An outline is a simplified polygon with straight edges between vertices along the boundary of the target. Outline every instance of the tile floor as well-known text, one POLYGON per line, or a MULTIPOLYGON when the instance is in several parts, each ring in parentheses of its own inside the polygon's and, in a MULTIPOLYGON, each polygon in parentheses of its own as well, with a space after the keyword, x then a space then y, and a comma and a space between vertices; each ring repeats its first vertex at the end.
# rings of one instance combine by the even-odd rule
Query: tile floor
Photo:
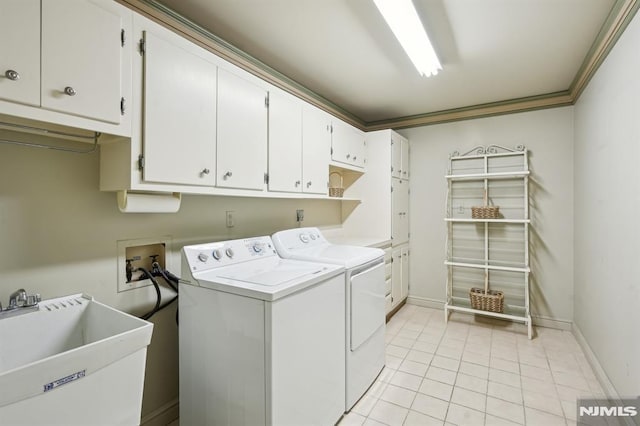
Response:
POLYGON ((374 384, 352 410, 340 421, 339 426, 362 425, 366 426, 383 425, 457 425, 464 426, 487 425, 534 425, 547 426, 576 424, 576 398, 581 397, 604 397, 604 393, 574 336, 569 332, 540 327, 535 329, 534 338, 529 341, 524 325, 510 322, 490 320, 459 313, 451 314, 449 322, 445 324, 443 311, 406 304, 387 324, 386 341, 386 366, 374 384))

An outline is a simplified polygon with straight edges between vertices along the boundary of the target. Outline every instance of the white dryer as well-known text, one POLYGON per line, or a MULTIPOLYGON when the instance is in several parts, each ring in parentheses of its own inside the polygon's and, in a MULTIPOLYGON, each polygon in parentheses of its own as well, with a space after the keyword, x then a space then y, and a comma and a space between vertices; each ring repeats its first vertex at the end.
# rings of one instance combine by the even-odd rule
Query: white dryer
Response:
POLYGON ((337 265, 280 259, 269 236, 183 247, 179 305, 180 422, 189 425, 334 425, 344 413, 345 371, 344 267, 337 265))
POLYGON ((316 227, 291 229, 279 232, 272 236, 276 249, 282 258, 303 260, 341 265, 345 267, 345 339, 346 381, 345 412, 349 411, 373 383, 384 366, 385 360, 385 345, 384 341, 386 317, 385 310, 385 293, 384 250, 373 248, 330 244, 316 227))

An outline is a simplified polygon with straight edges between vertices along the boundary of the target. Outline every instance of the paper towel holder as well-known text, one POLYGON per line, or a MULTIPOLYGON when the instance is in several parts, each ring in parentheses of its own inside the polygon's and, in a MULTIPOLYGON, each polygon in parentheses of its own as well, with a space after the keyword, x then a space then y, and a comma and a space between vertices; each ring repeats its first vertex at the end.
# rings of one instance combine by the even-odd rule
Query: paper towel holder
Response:
POLYGON ((152 192, 133 192, 125 190, 117 191, 117 202, 120 212, 125 213, 175 213, 179 211, 181 203, 181 193, 177 192, 170 193, 152 192))

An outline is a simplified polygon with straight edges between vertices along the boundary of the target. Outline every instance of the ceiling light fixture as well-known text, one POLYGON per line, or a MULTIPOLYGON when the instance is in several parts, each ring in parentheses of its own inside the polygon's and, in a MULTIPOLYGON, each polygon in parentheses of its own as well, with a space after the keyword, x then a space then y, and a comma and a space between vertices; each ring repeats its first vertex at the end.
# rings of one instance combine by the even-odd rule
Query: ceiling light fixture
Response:
POLYGON ((442 67, 411 0, 374 0, 374 2, 394 34, 421 75, 426 76, 436 75, 442 67))

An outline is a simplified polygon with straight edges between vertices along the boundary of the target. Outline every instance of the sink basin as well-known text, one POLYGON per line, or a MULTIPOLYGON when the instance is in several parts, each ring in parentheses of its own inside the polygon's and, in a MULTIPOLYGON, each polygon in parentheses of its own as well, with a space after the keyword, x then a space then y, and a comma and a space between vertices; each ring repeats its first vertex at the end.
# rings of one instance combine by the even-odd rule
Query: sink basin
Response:
POLYGON ((0 319, 0 423, 11 425, 139 425, 142 396, 147 347, 151 339, 153 324, 102 304, 85 295, 79 294, 42 301, 37 311, 0 319))

